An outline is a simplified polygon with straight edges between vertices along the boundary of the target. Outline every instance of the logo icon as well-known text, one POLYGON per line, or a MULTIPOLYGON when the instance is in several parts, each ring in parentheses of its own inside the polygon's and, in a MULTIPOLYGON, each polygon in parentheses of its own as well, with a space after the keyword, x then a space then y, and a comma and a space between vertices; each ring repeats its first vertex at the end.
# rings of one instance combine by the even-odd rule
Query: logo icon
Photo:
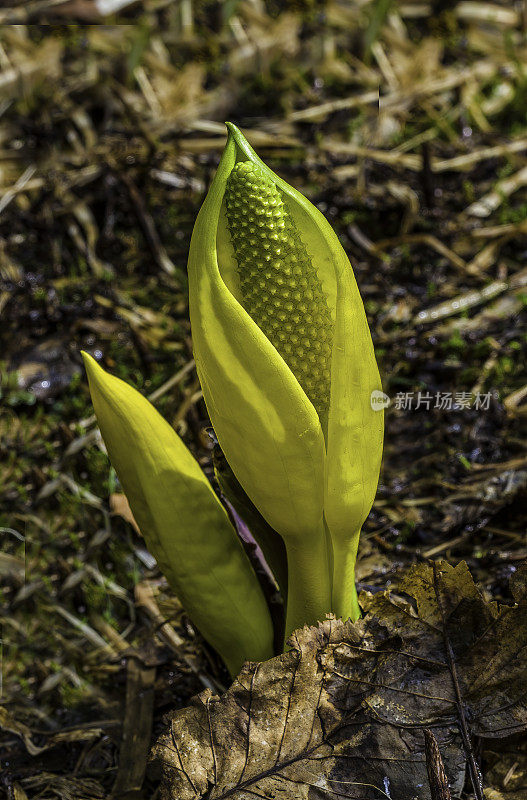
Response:
POLYGON ((386 408, 390 405, 390 398, 383 392, 379 390, 372 390, 370 397, 370 403, 372 410, 376 411, 380 411, 386 408))

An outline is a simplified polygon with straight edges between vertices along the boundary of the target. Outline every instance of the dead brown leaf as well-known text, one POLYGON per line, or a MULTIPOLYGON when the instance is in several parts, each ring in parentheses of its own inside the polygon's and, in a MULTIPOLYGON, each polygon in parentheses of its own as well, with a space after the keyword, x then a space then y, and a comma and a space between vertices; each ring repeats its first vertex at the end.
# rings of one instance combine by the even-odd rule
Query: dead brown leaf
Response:
POLYGON ((137 533, 141 533, 130 508, 128 500, 124 494, 120 493, 114 493, 110 495, 109 500, 110 507, 113 513, 120 516, 133 526, 137 533))
POLYGON ((470 757, 461 730, 484 739, 503 738, 527 729, 527 626, 525 573, 518 574, 514 588, 517 606, 500 608, 482 598, 464 562, 453 568, 444 561, 434 569, 424 564, 413 568, 399 588, 397 598, 387 592, 373 596, 363 593, 361 599, 367 615, 356 624, 330 619, 316 627, 296 631, 290 639, 291 651, 262 664, 247 663, 230 689, 220 698, 205 690, 188 707, 171 714, 169 729, 154 748, 154 758, 163 768, 162 800, 233 797, 239 799, 329 797, 368 800, 385 797, 401 800, 431 800, 425 753, 425 728, 434 732, 454 797, 461 790, 470 757))

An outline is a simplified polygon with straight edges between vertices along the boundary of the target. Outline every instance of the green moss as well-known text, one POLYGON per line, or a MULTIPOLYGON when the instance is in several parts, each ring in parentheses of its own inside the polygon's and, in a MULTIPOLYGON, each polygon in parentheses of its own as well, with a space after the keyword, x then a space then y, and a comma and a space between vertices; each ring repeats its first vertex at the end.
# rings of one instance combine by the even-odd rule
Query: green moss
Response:
POLYGON ((462 185, 465 201, 470 204, 474 202, 476 198, 475 190, 473 182, 468 179, 464 180, 462 185))
POLYGON ((427 283, 426 292, 426 297, 429 299, 433 298, 436 294, 437 290, 437 285, 434 281, 430 281, 427 283))
POLYGON ((459 353, 465 350, 467 345, 460 332, 456 329, 446 341, 442 344, 442 348, 448 352, 459 353))
POLYGON ((517 224, 527 220, 527 202, 521 204, 512 208, 506 197, 500 209, 499 216, 499 220, 500 224, 517 224))
POLYGON ((457 457, 460 462, 465 468, 466 470, 470 470, 472 466, 469 460, 462 454, 458 453, 457 457))
POLYGON ((412 521, 407 521, 403 523, 403 524, 394 541, 394 544, 403 544, 412 537, 416 526, 416 523, 412 521))
POLYGON ((108 609, 109 603, 109 597, 108 592, 105 586, 94 582, 84 584, 84 595, 87 608, 97 612, 101 613, 108 609))
POLYGON ((86 686, 75 686, 65 680, 60 683, 59 689, 62 703, 65 708, 70 709, 76 708, 80 705, 86 703, 87 699, 86 686))

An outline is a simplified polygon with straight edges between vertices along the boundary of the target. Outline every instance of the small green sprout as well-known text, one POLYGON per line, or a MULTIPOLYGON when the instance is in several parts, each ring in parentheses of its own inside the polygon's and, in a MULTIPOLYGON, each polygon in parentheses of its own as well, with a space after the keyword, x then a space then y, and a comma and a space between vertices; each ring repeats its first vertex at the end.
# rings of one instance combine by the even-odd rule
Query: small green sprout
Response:
POLYGON ((246 659, 262 660, 272 656, 273 633, 270 615, 264 596, 246 554, 226 513, 197 462, 173 429, 141 394, 121 380, 108 374, 88 354, 83 354, 96 416, 111 462, 117 473, 138 525, 161 570, 201 633, 219 652, 234 676, 246 659))
MULTIPOLYGON (((196 365, 209 415, 232 476, 220 483, 260 544, 286 598, 286 635, 300 626, 323 620, 327 612, 355 620, 360 615, 353 576, 359 535, 376 493, 382 451, 383 415, 371 402, 372 393, 382 390, 362 301, 348 260, 332 227, 311 203, 263 164, 236 126, 228 123, 229 134, 223 156, 194 228, 188 264, 191 321, 196 365)), ((197 464, 174 431, 140 394, 85 357, 96 414, 110 457, 146 542, 198 628, 220 653, 234 675, 244 659, 261 660, 272 655, 273 632, 270 615, 256 577, 226 513, 197 464)))

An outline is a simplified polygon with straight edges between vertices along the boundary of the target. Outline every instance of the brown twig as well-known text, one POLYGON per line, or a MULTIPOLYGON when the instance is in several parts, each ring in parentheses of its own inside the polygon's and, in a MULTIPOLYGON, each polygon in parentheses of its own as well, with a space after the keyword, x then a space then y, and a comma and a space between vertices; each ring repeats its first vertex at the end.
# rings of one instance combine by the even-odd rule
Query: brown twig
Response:
POLYGON ((133 657, 129 657, 127 661, 127 680, 125 713, 122 732, 122 742, 120 750, 118 771, 112 791, 112 797, 116 798, 124 796, 129 792, 140 791, 144 780, 152 733, 154 700, 154 686, 156 675, 156 667, 143 664, 133 657))
POLYGON ((176 272, 176 268, 163 247, 151 216, 147 210, 145 204, 137 187, 128 175, 122 171, 117 171, 116 176, 127 188, 132 204, 135 213, 153 257, 160 268, 167 273, 172 275, 176 272))
POLYGON ((437 567, 437 563, 433 561, 434 590, 442 622, 442 629, 446 656, 456 698, 456 702, 460 727, 464 746, 467 757, 473 787, 476 800, 484 800, 482 774, 476 760, 472 746, 468 727, 463 706, 463 700, 458 679, 454 655, 448 635, 446 627, 446 620, 439 587, 439 579, 437 567))
POLYGON ((424 729, 425 745, 425 753, 427 766, 427 770, 432 800, 451 800, 451 794, 445 769, 438 743, 433 733, 430 729, 424 729))

